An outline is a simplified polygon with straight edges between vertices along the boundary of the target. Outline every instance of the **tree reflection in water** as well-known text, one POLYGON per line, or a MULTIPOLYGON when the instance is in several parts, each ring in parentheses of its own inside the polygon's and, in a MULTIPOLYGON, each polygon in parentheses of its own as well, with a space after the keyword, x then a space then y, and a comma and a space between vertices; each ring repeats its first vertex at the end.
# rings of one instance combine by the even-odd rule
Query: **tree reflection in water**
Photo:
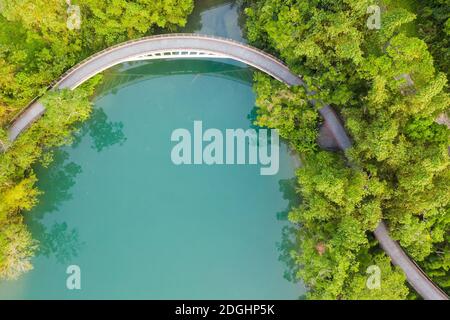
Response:
MULTIPOLYGON (((57 212, 61 209, 61 205, 65 202, 72 199, 71 189, 76 183, 76 176, 82 172, 81 166, 70 160, 70 156, 66 148, 54 150, 53 155, 54 160, 48 168, 39 166, 35 169, 39 178, 38 187, 43 192, 39 199, 39 203, 27 217, 27 222, 35 238, 40 243, 39 247, 38 254, 48 257, 54 257, 58 263, 65 264, 76 257, 82 249, 84 244, 80 238, 78 230, 69 226, 66 222, 55 222, 50 225, 44 223, 43 219, 47 214, 57 212)), ((76 148, 86 134, 90 135, 92 142, 92 148, 99 152, 107 148, 117 144, 121 145, 127 140, 123 132, 123 123, 109 121, 105 112, 101 109, 95 109, 92 114, 91 118, 85 123, 81 127, 75 138, 72 148, 76 148)))
POLYGON ((39 243, 38 255, 43 255, 47 257, 54 256, 59 263, 65 263, 77 256, 79 251, 83 245, 79 238, 78 230, 74 229, 70 229, 66 223, 61 223, 55 222, 50 226, 43 223, 43 219, 46 214, 57 212, 63 203, 73 198, 70 190, 75 184, 75 177, 82 172, 82 168, 78 164, 69 161, 69 155, 67 151, 61 149, 54 151, 54 160, 48 168, 38 167, 36 171, 39 178, 38 187, 43 192, 39 199, 39 203, 27 218, 27 222, 35 238, 39 243))
POLYGON ((106 148, 110 147, 117 144, 121 145, 127 140, 123 132, 123 128, 124 126, 122 122, 112 122, 108 120, 107 116, 103 109, 99 108, 94 109, 88 122, 84 124, 77 135, 73 146, 76 147, 87 133, 91 137, 92 141, 92 148, 99 152, 106 148))

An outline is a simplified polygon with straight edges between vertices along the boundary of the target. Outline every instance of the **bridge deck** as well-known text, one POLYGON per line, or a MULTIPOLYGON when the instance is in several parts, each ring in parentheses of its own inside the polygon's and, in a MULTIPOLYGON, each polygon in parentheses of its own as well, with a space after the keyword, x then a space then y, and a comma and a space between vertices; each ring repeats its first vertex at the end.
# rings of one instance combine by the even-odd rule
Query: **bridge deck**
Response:
MULTIPOLYGON (((237 60, 254 67, 266 73, 290 86, 301 85, 305 86, 301 78, 294 74, 280 61, 274 57, 256 48, 235 41, 212 36, 188 34, 170 34, 148 37, 129 41, 106 49, 90 57, 66 72, 51 88, 66 88, 73 89, 97 74, 115 65, 128 61, 134 60, 156 52, 169 51, 199 51, 237 60)), ((390 257, 394 264, 398 265, 405 273, 408 281, 424 299, 448 299, 444 292, 429 279, 421 269, 407 255, 396 242, 389 237, 389 232, 382 221, 374 234, 385 251, 390 257)), ((17 117, 9 128, 9 136, 11 141, 15 140, 20 134, 43 114, 45 109, 40 102, 36 99, 17 117)), ((351 142, 341 122, 331 107, 326 106, 319 110, 341 150, 351 147, 351 142)))

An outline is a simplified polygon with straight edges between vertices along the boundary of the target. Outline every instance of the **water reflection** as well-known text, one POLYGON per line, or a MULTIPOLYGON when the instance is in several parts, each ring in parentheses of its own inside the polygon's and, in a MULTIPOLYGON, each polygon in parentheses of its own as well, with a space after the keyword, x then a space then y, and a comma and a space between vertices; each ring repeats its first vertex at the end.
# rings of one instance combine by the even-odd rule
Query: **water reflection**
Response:
MULTIPOLYGON (((37 167, 36 172, 39 178, 38 187, 41 190, 46 190, 40 196, 38 205, 34 209, 31 214, 27 216, 27 222, 35 238, 40 243, 38 253, 48 258, 54 257, 58 263, 64 264, 78 256, 85 243, 80 239, 79 232, 76 228, 72 228, 65 222, 55 222, 51 224, 46 223, 44 219, 48 213, 58 212, 62 209, 62 204, 72 199, 71 189, 75 186, 77 176, 83 172, 82 167, 73 161, 69 161, 70 155, 67 149, 58 149, 53 152, 54 160, 48 168, 37 167)), ((82 125, 80 130, 76 135, 74 143, 70 148, 76 148, 85 135, 90 135, 92 143, 92 148, 99 152, 110 146, 124 143, 126 139, 123 130, 123 123, 109 121, 105 112, 101 109, 95 109, 90 119, 82 125)))
POLYGON ((65 221, 64 223, 54 223, 50 228, 46 228, 42 223, 36 223, 32 228, 37 231, 38 235, 37 240, 40 242, 38 254, 46 256, 48 258, 52 256, 55 257, 56 261, 61 264, 66 264, 77 256, 85 244, 80 239, 78 230, 74 228, 70 229, 65 221))
MULTIPOLYGON (((298 246, 297 239, 298 229, 294 224, 289 223, 282 228, 281 241, 277 245, 277 249, 279 253, 279 260, 285 265, 284 278, 292 282, 297 282, 298 280, 296 276, 298 268, 292 256, 292 252, 298 251, 298 246)), ((290 179, 284 179, 279 181, 279 190, 283 195, 283 199, 287 200, 288 202, 286 209, 277 213, 277 219, 281 221, 288 221, 288 213, 294 208, 299 206, 301 201, 296 191, 297 185, 297 180, 295 177, 290 179)))
MULTIPOLYGON (((127 147, 140 141, 132 138, 133 128, 127 127, 128 142, 123 132, 124 126, 122 122, 111 121, 102 109, 95 109, 91 119, 82 126, 73 147, 79 149, 72 153, 68 147, 70 159, 65 151, 55 151, 56 160, 49 169, 39 170, 40 188, 48 193, 41 195, 41 203, 29 219, 34 235, 42 242, 39 254, 65 264, 76 257, 78 261, 92 267, 91 274, 97 280, 92 283, 91 289, 103 294, 92 297, 88 291, 83 290, 83 297, 88 298, 111 297, 119 287, 135 293, 134 297, 146 297, 150 289, 160 289, 163 297, 167 297, 166 291, 172 290, 181 297, 192 296, 194 285, 200 285, 197 294, 205 292, 215 297, 220 297, 218 287, 237 293, 237 297, 259 297, 259 292, 269 288, 268 294, 277 297, 294 297, 298 291, 296 286, 286 285, 287 281, 280 281, 282 271, 278 262, 274 244, 279 238, 279 226, 274 218, 275 211, 283 207, 278 205, 280 198, 272 180, 269 193, 265 192, 265 188, 254 192, 261 192, 257 198, 276 195, 267 201, 274 206, 267 212, 262 208, 263 217, 256 210, 252 210, 259 214, 252 217, 251 221, 265 219, 263 224, 269 226, 272 232, 255 234, 260 237, 252 252, 264 248, 261 253, 264 257, 264 263, 254 263, 254 259, 245 263, 250 254, 245 248, 225 247, 236 259, 236 263, 229 259, 220 260, 222 252, 217 255, 217 268, 209 268, 221 274, 221 267, 228 264, 233 267, 226 268, 227 277, 217 277, 206 268, 196 279, 185 276, 194 274, 209 262, 199 264, 199 259, 189 260, 188 256, 183 256, 184 274, 178 275, 175 267, 180 257, 172 258, 167 252, 175 252, 183 247, 178 245, 179 237, 170 237, 163 227, 165 223, 175 230, 179 230, 177 234, 181 236, 186 230, 198 228, 197 221, 190 219, 180 224, 180 219, 164 220, 171 215, 140 214, 140 220, 127 218, 120 214, 108 217, 114 228, 105 228, 103 236, 99 236, 97 228, 88 229, 87 224, 100 225, 105 218, 100 215, 90 215, 77 201, 84 201, 78 195, 98 192, 99 199, 104 199, 93 204, 92 212, 108 211, 108 206, 99 205, 95 207, 98 203, 110 203, 111 190, 118 192, 116 198, 124 199, 115 203, 122 204, 129 210, 128 204, 132 202, 138 214, 149 209, 141 191, 149 187, 148 180, 157 185, 158 172, 146 175, 138 170, 140 166, 134 166, 127 177, 129 185, 136 186, 135 182, 142 182, 135 192, 121 194, 121 186, 104 190, 97 188, 95 179, 84 179, 89 170, 95 170, 105 162, 93 162, 92 154, 104 152, 108 148, 117 145, 124 145, 119 150, 111 149, 126 154, 127 147), (101 281, 104 276, 104 269, 97 265, 103 262, 108 267, 114 265, 109 275, 117 277, 117 286, 111 285, 112 281, 101 281), (261 280, 254 283, 246 282, 253 277, 233 283, 234 269, 237 277, 247 274, 256 274, 255 279, 262 275, 261 280), (117 232, 128 235, 125 242, 118 239, 117 232), (185 279, 192 285, 179 286, 179 279, 185 279), (46 215, 51 212, 60 212, 65 219, 58 218, 59 214, 46 215), (145 282, 142 278, 141 266, 146 273, 145 282), (147 284, 153 282, 154 287, 143 287, 142 283, 147 284), (207 285, 211 281, 215 283, 214 290, 207 285), (159 250, 161 239, 164 239, 164 246, 159 250), (78 219, 72 219, 73 215, 79 213, 78 219), (74 158, 81 163, 82 167, 73 161, 74 158), (197 279, 203 279, 207 286, 205 286, 197 279), (148 241, 139 241, 140 235, 148 241), (97 254, 111 252, 110 256, 97 254), (261 272, 253 272, 262 266, 261 272), (164 279, 165 269, 169 276, 164 279), (243 286, 237 290, 235 284, 243 286), (75 197, 72 202, 72 191, 75 197), (84 241, 90 244, 85 246, 84 241)), ((252 72, 239 64, 219 61, 171 60, 169 61, 160 61, 128 63, 106 71, 105 82, 98 90, 98 100, 104 94, 108 94, 152 77, 164 77, 171 74, 195 74, 193 82, 204 76, 224 78, 244 83, 249 87, 252 82, 252 72)), ((43 297, 43 291, 52 289, 53 269, 53 262, 46 261, 36 268, 36 272, 32 275, 35 286, 30 286, 29 291, 36 297, 43 297)), ((277 244, 280 260, 289 264, 289 252, 295 248, 294 243, 290 237, 296 233, 291 224, 283 229, 282 240, 277 244)), ((279 188, 289 202, 287 208, 277 213, 277 218, 284 221, 291 206, 295 204, 297 197, 291 197, 295 188, 294 179, 280 180, 279 188)), ((230 37, 232 28, 227 27, 227 18, 219 15, 214 18, 209 18, 199 13, 201 25, 195 25, 205 30, 215 23, 226 31, 218 35, 230 37)), ((208 8, 216 14, 224 7, 233 12, 239 10, 229 1, 207 1, 199 3, 212 5, 208 8)), ((194 205, 201 211, 208 206, 223 208, 220 204, 221 199, 210 198, 194 205)), ((169 195, 177 191, 180 199, 191 190, 177 190, 175 182, 165 189, 162 182, 161 186, 169 195)), ((189 205, 189 197, 185 197, 186 204, 170 203, 173 211, 182 213, 189 205)), ((155 207, 154 212, 168 211, 166 203, 158 202, 156 198, 150 203, 155 207)), ((236 212, 247 210, 249 201, 236 201, 236 212)), ((189 239, 200 244, 206 243, 217 234, 206 235, 203 242, 199 231, 199 238, 189 239)), ((62 297, 71 297, 69 292, 61 290, 58 282, 55 291, 62 297)), ((125 111, 118 117, 126 124, 130 123, 125 111)), ((216 227, 216 223, 206 219, 202 219, 206 226, 216 227)), ((122 207, 109 207, 109 212, 119 213, 122 207)), ((230 243, 229 235, 218 234, 225 239, 223 243, 230 243)), ((294 279, 292 271, 286 271, 285 278, 294 279)), ((239 215, 227 217, 224 221, 243 218, 239 215)), ((241 107, 248 108, 250 99, 246 99, 241 107)), ((238 113, 240 121, 245 118, 247 109, 242 114, 238 113)), ((249 114, 250 122, 254 118, 256 109, 249 114)), ((234 243, 247 238, 235 236, 234 243)), ((115 185, 114 182, 108 181, 98 185, 115 185)), ((216 92, 220 91, 224 87, 212 87, 216 92)), ((195 183, 197 177, 186 175, 195 183)), ((236 114, 240 109, 236 108, 229 114, 236 114)), ((164 162, 156 167, 164 169, 164 162)), ((103 177, 109 177, 106 169, 103 177)), ((118 157, 113 157, 110 161, 116 161, 118 157)), ((233 91, 225 91, 233 96, 233 91)), ((107 155, 103 153, 97 159, 107 155)), ((163 179, 167 179, 167 175, 162 175, 163 179)), ((225 174, 219 181, 225 180, 225 174)), ((248 230, 241 233, 248 235, 248 230)), ((152 85, 159 86, 158 81, 152 85)), ((243 90, 244 94, 252 92, 243 90)), ((114 104, 106 98, 107 103, 114 104)), ((151 108, 144 108, 140 111, 148 110, 151 108)), ((246 193, 237 191, 238 195, 246 193)), ((236 25, 236 19, 231 22, 236 25)), ((166 86, 163 80, 161 86, 166 86)), ((233 224, 231 230, 236 230, 233 224)), ((184 101, 180 98, 180 105, 184 101)), ((224 110, 223 106, 217 110, 224 110)), ((211 248, 211 252, 218 251, 211 248)), ((108 106, 104 105, 106 112, 108 106)), ((181 243, 187 239, 182 238, 181 243)), ((195 101, 202 100, 198 97, 195 101)), ((115 105, 120 107, 120 102, 115 105)), ((116 102, 120 100, 110 99, 116 102)), ((166 173, 171 174, 169 169, 166 173)))
POLYGON ((77 255, 82 246, 77 229, 70 229, 66 223, 53 223, 50 227, 44 223, 43 219, 46 214, 59 211, 61 204, 73 198, 70 190, 75 184, 76 176, 82 172, 82 167, 73 162, 67 162, 69 155, 67 151, 59 149, 54 151, 54 162, 47 168, 40 167, 36 169, 39 179, 38 188, 46 191, 40 196, 38 204, 29 216, 27 216, 27 222, 35 238, 39 243, 38 255, 43 255, 47 257, 54 256, 59 263, 65 263, 77 255), (53 182, 58 181, 58 183, 53 182))
POLYGON ((255 106, 247 116, 247 118, 250 122, 250 128, 257 130, 257 129, 262 128, 255 124, 255 123, 257 119, 258 115, 258 107, 255 106))
POLYGON ((251 84, 253 79, 253 72, 246 66, 240 63, 229 60, 218 60, 210 59, 206 64, 204 59, 183 59, 177 60, 160 60, 137 62, 129 62, 112 68, 106 71, 104 79, 102 83, 97 90, 97 98, 102 97, 109 94, 118 92, 118 90, 136 85, 140 82, 158 78, 176 75, 192 75, 205 76, 226 79, 241 83, 247 85, 251 84))
POLYGON ((39 203, 33 211, 33 218, 42 219, 46 213, 55 212, 59 210, 62 203, 72 199, 72 195, 69 190, 75 185, 75 177, 82 172, 82 168, 74 162, 67 162, 70 156, 68 152, 62 149, 56 149, 53 153, 53 163, 47 168, 40 167, 36 168, 36 172, 39 178, 38 188, 46 191, 39 197, 39 203), (57 184, 53 183, 58 180, 57 184))

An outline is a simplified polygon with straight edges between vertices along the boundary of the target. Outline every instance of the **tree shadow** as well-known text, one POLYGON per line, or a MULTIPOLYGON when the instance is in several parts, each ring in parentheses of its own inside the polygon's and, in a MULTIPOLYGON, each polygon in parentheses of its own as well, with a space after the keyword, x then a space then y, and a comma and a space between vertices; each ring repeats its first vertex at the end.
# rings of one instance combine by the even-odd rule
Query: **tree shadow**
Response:
MULTIPOLYGON (((47 214, 60 211, 63 203, 72 199, 71 190, 76 183, 76 178, 82 171, 81 166, 70 160, 70 154, 62 148, 53 150, 53 162, 47 167, 37 166, 35 170, 39 178, 37 185, 39 190, 43 190, 38 203, 31 213, 27 215, 26 220, 34 237, 40 244, 38 254, 48 257, 54 256, 58 263, 64 264, 76 257, 84 245, 76 228, 70 228, 66 222, 55 222, 50 225, 44 219, 47 214)), ((91 118, 80 126, 80 130, 75 134, 74 141, 71 147, 76 148, 87 134, 91 139, 91 148, 98 152, 117 144, 123 144, 126 140, 123 130, 123 123, 109 121, 105 112, 97 107, 93 112, 91 118)))
POLYGON ((124 63, 108 70, 101 84, 96 91, 96 97, 101 98, 110 94, 116 94, 120 90, 151 79, 160 79, 168 76, 181 75, 198 75, 221 78, 238 82, 244 85, 251 85, 253 81, 253 70, 244 64, 229 60, 209 59, 191 57, 184 59, 166 59, 124 63))
POLYGON ((124 126, 122 122, 116 122, 108 121, 108 117, 102 108, 95 108, 89 120, 83 124, 80 130, 76 135, 73 145, 75 149, 86 135, 90 136, 92 140, 91 148, 99 152, 116 144, 123 145, 126 139, 123 129, 124 126))
POLYGON ((287 200, 288 204, 285 210, 276 213, 277 220, 286 222, 286 225, 282 228, 281 239, 277 244, 277 250, 279 254, 279 261, 281 261, 285 267, 283 277, 287 280, 294 283, 298 281, 297 277, 298 267, 292 255, 294 252, 298 252, 298 243, 297 239, 298 231, 298 227, 288 221, 288 213, 294 208, 300 206, 301 200, 296 190, 297 186, 297 179, 295 178, 285 179, 279 181, 279 189, 283 195, 283 199, 287 200))
POLYGON ((53 153, 53 161, 47 169, 41 166, 34 168, 39 178, 37 186, 40 190, 44 190, 39 198, 39 201, 32 214, 33 219, 42 219, 46 213, 54 212, 58 211, 59 207, 62 203, 72 199, 72 195, 69 190, 75 185, 75 177, 82 172, 82 167, 74 162, 68 162, 69 157, 69 153, 62 149, 56 149, 53 153))
POLYGON ((49 213, 59 212, 62 203, 72 199, 72 195, 70 191, 76 182, 75 177, 82 172, 81 166, 73 162, 69 161, 69 156, 68 152, 62 149, 58 149, 53 152, 53 163, 47 168, 40 166, 34 169, 39 177, 39 181, 37 185, 40 190, 44 190, 40 196, 38 203, 31 213, 26 216, 26 219, 34 238, 39 241, 38 255, 43 255, 47 257, 54 256, 58 263, 62 264, 77 256, 83 244, 80 240, 77 229, 70 229, 66 223, 60 223, 56 222, 49 226, 44 223, 44 217, 49 213))
MULTIPOLYGON (((53 152, 53 162, 46 168, 42 166, 38 166, 34 169, 39 177, 37 185, 39 189, 45 191, 40 195, 38 204, 27 217, 27 222, 35 238, 40 243, 38 254, 48 257, 54 256, 58 263, 64 264, 76 257, 84 245, 80 239, 78 230, 75 228, 70 228, 66 222, 55 222, 51 225, 46 224, 44 221, 45 214, 57 212, 61 209, 62 204, 72 199, 72 195, 71 190, 76 183, 76 176, 83 172, 81 166, 70 160, 70 155, 65 149, 55 149, 53 152)), ((80 129, 75 136, 72 148, 76 148, 81 142, 86 135, 89 135, 92 143, 91 148, 99 152, 107 148, 117 144, 123 144, 126 140, 123 130, 123 123, 109 121, 105 112, 101 108, 93 109, 92 117, 86 122, 82 124, 80 129)))
POLYGON ((80 239, 78 230, 74 228, 70 229, 65 221, 61 223, 55 222, 51 227, 47 227, 42 223, 35 221, 35 225, 33 227, 33 232, 38 235, 34 238, 39 241, 38 255, 42 255, 48 258, 53 256, 59 264, 66 264, 77 256, 85 244, 80 239))
POLYGON ((258 130, 263 128, 255 124, 256 121, 258 117, 258 109, 260 109, 256 106, 254 106, 251 110, 249 114, 248 113, 247 118, 250 122, 250 128, 253 129, 258 130))
POLYGON ((288 214, 293 208, 297 207, 301 204, 301 200, 297 191, 297 177, 292 178, 279 180, 279 191, 283 194, 283 199, 288 201, 288 204, 285 210, 281 211, 277 213, 277 220, 284 221, 288 221, 288 214))

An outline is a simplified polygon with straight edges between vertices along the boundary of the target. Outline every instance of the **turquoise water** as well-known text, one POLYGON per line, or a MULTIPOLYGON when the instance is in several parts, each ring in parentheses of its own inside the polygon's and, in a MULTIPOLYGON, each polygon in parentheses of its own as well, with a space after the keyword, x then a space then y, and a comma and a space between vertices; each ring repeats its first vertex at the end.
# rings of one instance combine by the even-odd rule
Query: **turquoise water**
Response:
POLYGON ((287 187, 291 185, 295 163, 283 144, 280 153, 280 172, 273 176, 260 176, 258 165, 175 166, 169 157, 174 143, 169 140, 173 129, 192 128, 194 120, 202 120, 205 128, 250 128, 255 99, 251 84, 252 74, 247 66, 229 61, 172 60, 125 64, 108 71, 103 85, 96 96, 94 116, 82 126, 74 145, 55 151, 56 162, 47 169, 37 168, 40 189, 45 192, 37 208, 26 216, 34 235, 41 243, 41 251, 33 262, 35 269, 18 280, 0 283, 0 298, 40 299, 45 298, 72 299, 114 298, 183 299, 296 299, 304 292, 301 286, 283 279, 286 267, 280 260, 283 220, 289 205, 287 187), (66 267, 77 264, 81 269, 81 290, 67 290, 66 285, 66 267))
MULTIPOLYGON (((39 179, 39 188, 45 192, 40 198, 40 204, 25 217, 35 237, 41 242, 39 255, 32 261, 36 268, 16 281, 0 282, 0 299, 90 299, 94 298, 201 299, 296 299, 305 292, 301 284, 287 281, 292 272, 288 264, 289 238, 288 226, 285 220, 288 208, 295 197, 293 181, 295 162, 283 144, 280 154, 280 172, 274 176, 260 176, 258 166, 174 166, 170 159, 171 148, 170 133, 177 128, 192 128, 194 120, 202 120, 205 128, 249 128, 254 117, 254 94, 251 87, 252 71, 242 64, 216 60, 174 60, 125 64, 107 71, 104 82, 95 96, 95 109, 91 119, 82 125, 74 145, 56 150, 54 163, 48 168, 36 168, 39 179), (81 269, 81 290, 67 290, 66 285, 68 265, 78 265, 81 269)), ((183 32, 195 32, 222 36, 245 42, 239 23, 239 7, 233 0, 199 0, 183 32)))

